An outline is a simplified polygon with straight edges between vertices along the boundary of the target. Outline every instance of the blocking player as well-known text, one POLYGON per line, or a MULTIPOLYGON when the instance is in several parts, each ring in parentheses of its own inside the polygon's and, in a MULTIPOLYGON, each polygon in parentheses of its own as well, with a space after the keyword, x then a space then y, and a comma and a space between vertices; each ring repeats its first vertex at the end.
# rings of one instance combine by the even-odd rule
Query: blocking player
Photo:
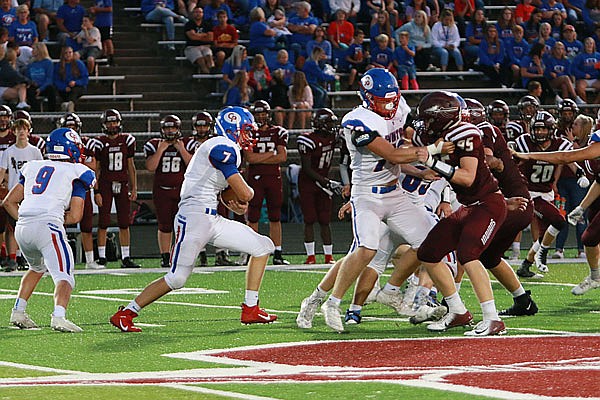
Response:
POLYGON ((275 245, 275 252, 273 256, 273 265, 286 265, 290 263, 282 257, 281 209, 283 202, 283 191, 280 165, 287 160, 287 151, 288 133, 286 129, 281 126, 272 124, 270 104, 263 100, 257 100, 250 109, 258 126, 255 137, 256 143, 252 150, 243 152, 244 159, 248 162, 247 179, 250 186, 254 191, 254 196, 250 202, 248 209, 248 224, 254 231, 258 232, 258 223, 263 203, 265 199, 269 222, 269 236, 275 245))
POLYGON ((74 260, 71 248, 68 243, 64 225, 77 223, 82 217, 85 193, 95 184, 95 173, 80 162, 83 144, 77 133, 71 129, 59 128, 51 132, 47 141, 46 156, 49 160, 36 160, 28 162, 23 168, 19 182, 8 195, 3 204, 9 214, 17 220, 15 237, 30 267, 23 277, 14 307, 11 313, 10 323, 22 329, 37 328, 37 324, 26 313, 27 303, 41 278, 47 270, 55 283, 54 300, 55 304, 50 323, 52 329, 64 332, 82 332, 81 328, 66 318, 66 311, 74 283, 74 260))
POLYGON ((180 198, 180 192, 186 168, 192 156, 186 149, 189 138, 182 138, 181 129, 181 121, 178 116, 171 114, 161 119, 160 124, 161 137, 151 139, 144 145, 145 165, 147 170, 154 173, 153 186, 153 201, 155 206, 158 223, 158 242, 161 255, 161 267, 170 268, 170 250, 172 239, 173 223, 180 198))
POLYGON ((328 107, 316 111, 312 118, 313 132, 300 135, 297 139, 298 148, 301 159, 301 168, 298 183, 301 207, 304 218, 304 244, 307 254, 306 264, 316 264, 314 234, 314 223, 319 222, 321 238, 323 243, 324 259, 325 264, 335 264, 330 226, 331 215, 333 203, 332 198, 334 193, 341 194, 342 184, 328 178, 330 168, 336 146, 339 129, 338 117, 328 107))
POLYGON ((130 259, 130 236, 129 223, 130 201, 137 200, 137 183, 136 170, 134 162, 135 148, 135 137, 130 134, 122 134, 122 118, 120 112, 115 109, 108 109, 101 114, 101 123, 103 135, 95 139, 95 157, 97 161, 97 186, 95 190, 94 199, 99 208, 98 233, 97 238, 99 258, 98 264, 106 266, 106 247, 107 229, 110 224, 111 207, 114 198, 117 213, 119 232, 119 238, 121 249, 121 268, 140 268, 139 264, 130 259))
POLYGON ((241 322, 245 324, 268 323, 275 321, 278 317, 259 308, 258 293, 267 262, 275 248, 271 239, 255 232, 245 224, 224 218, 217 213, 218 196, 220 192, 229 185, 237 197, 228 201, 227 207, 238 214, 244 214, 254 193, 239 172, 241 157, 240 149, 249 150, 252 143, 251 135, 253 130, 257 129, 252 114, 244 107, 228 107, 220 111, 216 119, 216 136, 205 141, 195 152, 186 171, 181 192, 181 199, 175 222, 176 239, 171 256, 172 267, 167 274, 151 283, 126 307, 122 307, 109 319, 112 324, 124 332, 140 332, 141 328, 134 325, 133 318, 137 317, 141 309, 173 290, 183 287, 192 272, 195 260, 201 248, 210 243, 217 246, 245 252, 251 254, 246 275, 246 294, 242 307, 241 322))

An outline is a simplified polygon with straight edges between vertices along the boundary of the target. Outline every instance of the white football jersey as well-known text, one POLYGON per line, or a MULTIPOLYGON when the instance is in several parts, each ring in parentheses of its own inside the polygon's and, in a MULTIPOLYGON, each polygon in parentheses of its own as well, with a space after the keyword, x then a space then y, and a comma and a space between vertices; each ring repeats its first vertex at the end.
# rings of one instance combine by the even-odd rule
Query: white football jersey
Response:
POLYGON ((6 169, 8 180, 8 190, 12 189, 19 181, 21 169, 28 161, 35 160, 42 160, 42 154, 38 148, 28 143, 24 148, 18 148, 15 143, 2 152, 2 157, 0 163, 1 168, 6 169))
POLYGON ((394 117, 388 120, 368 109, 362 106, 357 107, 344 116, 342 120, 343 132, 351 159, 352 179, 352 185, 374 186, 386 184, 398 178, 400 171, 400 166, 389 162, 372 152, 366 147, 356 147, 352 142, 352 130, 374 131, 392 144, 396 148, 403 144, 403 131, 410 108, 406 103, 403 97, 401 97, 397 111, 394 117))
POLYGON ((83 164, 46 160, 35 160, 27 162, 21 171, 21 178, 20 182, 24 187, 24 199, 19 208, 19 222, 26 222, 28 218, 39 221, 40 217, 64 222, 64 213, 68 208, 73 194, 75 181, 79 181, 87 191, 94 186, 96 178, 94 172, 83 164))
POLYGON ((179 204, 180 208, 188 206, 198 209, 210 208, 216 209, 218 202, 217 195, 229 185, 226 180, 231 174, 239 172, 241 157, 239 146, 225 136, 216 136, 207 140, 197 148, 187 168, 180 194, 181 199, 179 204))

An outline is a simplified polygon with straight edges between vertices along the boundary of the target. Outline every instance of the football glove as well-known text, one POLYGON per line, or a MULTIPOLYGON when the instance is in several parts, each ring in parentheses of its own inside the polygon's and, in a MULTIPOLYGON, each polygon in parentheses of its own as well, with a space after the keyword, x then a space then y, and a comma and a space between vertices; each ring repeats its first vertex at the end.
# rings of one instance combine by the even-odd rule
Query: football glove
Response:
POLYGON ((322 185, 320 182, 316 181, 316 185, 324 191, 327 195, 331 197, 335 194, 336 194, 341 196, 343 188, 343 185, 339 182, 333 180, 329 180, 326 184, 327 185, 322 185))
POLYGON ((567 218, 569 223, 574 226, 577 225, 578 222, 582 220, 584 215, 585 211, 581 206, 577 206, 573 211, 568 214, 567 218))
POLYGON ((590 183, 589 179, 585 176, 585 172, 581 168, 577 168, 576 175, 578 179, 577 182, 578 186, 582 188, 588 188, 590 184, 590 183))

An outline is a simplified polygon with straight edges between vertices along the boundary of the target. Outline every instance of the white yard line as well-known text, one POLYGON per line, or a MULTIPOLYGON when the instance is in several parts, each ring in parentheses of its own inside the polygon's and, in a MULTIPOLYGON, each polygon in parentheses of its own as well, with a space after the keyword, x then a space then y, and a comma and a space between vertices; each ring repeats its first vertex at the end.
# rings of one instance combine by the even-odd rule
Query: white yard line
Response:
POLYGON ((179 384, 166 384, 160 386, 170 388, 200 393, 218 395, 232 398, 248 400, 278 400, 275 398, 267 397, 252 395, 245 394, 213 389, 202 387, 194 386, 179 384))

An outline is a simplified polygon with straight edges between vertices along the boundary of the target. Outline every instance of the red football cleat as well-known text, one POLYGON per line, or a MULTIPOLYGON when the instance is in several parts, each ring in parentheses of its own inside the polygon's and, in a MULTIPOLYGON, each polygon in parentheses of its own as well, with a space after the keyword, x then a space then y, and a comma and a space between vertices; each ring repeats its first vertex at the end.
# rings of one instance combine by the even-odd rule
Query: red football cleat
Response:
POLYGON ((309 255, 305 261, 304 264, 316 264, 316 259, 315 255, 309 255))
POLYGON ((119 310, 110 318, 110 323, 119 329, 124 332, 141 332, 142 330, 141 328, 134 326, 133 319, 139 315, 133 311, 129 309, 125 309, 124 306, 119 306, 119 310))
POLYGON ((332 255, 326 254, 325 255, 325 264, 335 264, 336 262, 336 261, 332 255))
POLYGON ((277 320, 277 315, 272 314, 268 314, 264 309, 259 308, 258 303, 256 306, 250 307, 243 303, 242 304, 241 323, 245 324, 268 323, 275 322, 273 321, 277 320))

